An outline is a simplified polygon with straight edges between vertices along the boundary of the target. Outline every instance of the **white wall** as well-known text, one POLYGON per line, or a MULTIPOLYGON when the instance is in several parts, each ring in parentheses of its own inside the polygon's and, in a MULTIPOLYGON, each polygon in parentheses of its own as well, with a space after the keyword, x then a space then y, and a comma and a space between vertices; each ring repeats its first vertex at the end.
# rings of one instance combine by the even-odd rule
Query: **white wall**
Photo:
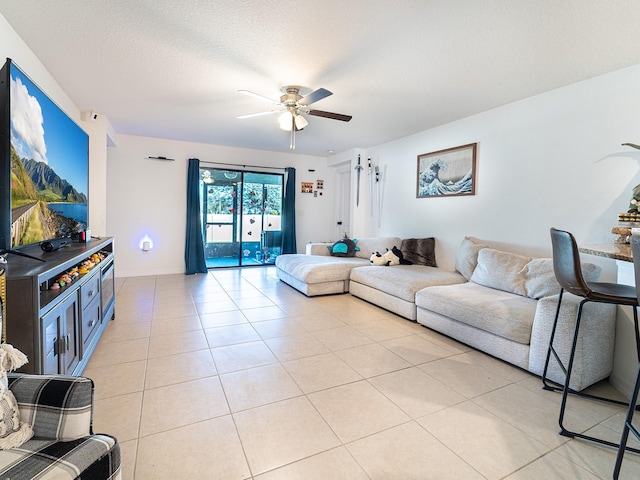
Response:
POLYGON ((640 88, 640 65, 553 91, 367 150, 368 154, 385 169, 382 225, 380 229, 367 217, 367 228, 380 234, 398 234, 403 237, 433 235, 437 238, 439 264, 452 269, 457 246, 466 234, 503 244, 511 250, 537 254, 550 254, 549 227, 554 226, 571 230, 581 244, 614 241, 609 229, 617 224, 617 213, 626 211, 634 186, 640 183, 640 152, 620 145, 625 142, 640 143, 640 88), (416 158, 420 154, 478 141, 476 196, 416 199, 416 158))
MULTIPOLYGON (((404 238, 435 236, 438 266, 452 270, 458 246, 465 235, 475 236, 508 250, 526 254, 550 256, 551 252, 549 230, 552 226, 573 231, 579 244, 612 242, 614 238, 610 231, 617 223, 617 214, 627 210, 633 187, 640 183, 640 152, 620 144, 627 142, 640 144, 640 65, 628 68, 552 91, 366 150, 366 154, 378 162, 385 173, 382 221, 380 229, 366 209, 355 209, 356 223, 363 230, 355 235, 397 235, 404 238), (416 199, 417 155, 474 142, 478 142, 475 196, 416 199)), ((624 339, 634 337, 628 316, 618 317, 615 365, 611 381, 623 391, 630 391, 637 364, 634 347, 624 339)), ((613 260, 590 256, 584 259, 601 265, 604 269, 603 280, 615 280, 617 268, 613 260)))
POLYGON ((5 17, 0 14, 0 60, 3 64, 6 57, 11 58, 27 75, 34 82, 59 106, 73 119, 78 123, 80 122, 80 112, 75 105, 35 55, 13 29, 10 24, 6 21, 5 17))
POLYGON ((118 135, 115 147, 108 147, 107 200, 107 234, 115 237, 116 253, 116 275, 120 277, 177 273, 183 273, 185 269, 184 260, 186 204, 186 187, 188 158, 197 158, 202 162, 221 162, 241 166, 296 167, 296 223, 298 251, 304 252, 305 244, 318 238, 325 238, 332 227, 333 197, 332 171, 327 167, 325 158, 283 153, 260 151, 145 137, 118 135), (323 196, 315 197, 311 194, 300 194, 300 182, 315 182, 319 179, 324 180, 323 196), (143 253, 139 247, 139 242, 147 234, 155 245, 151 252, 143 253), (174 162, 145 159, 150 156, 162 156, 175 159, 174 162))

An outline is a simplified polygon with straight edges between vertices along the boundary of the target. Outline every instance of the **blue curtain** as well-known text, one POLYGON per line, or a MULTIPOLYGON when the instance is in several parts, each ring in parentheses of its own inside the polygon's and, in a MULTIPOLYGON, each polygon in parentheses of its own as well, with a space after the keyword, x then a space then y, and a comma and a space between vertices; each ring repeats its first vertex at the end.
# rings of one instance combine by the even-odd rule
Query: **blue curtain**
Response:
POLYGON ((198 159, 192 158, 189 159, 187 183, 187 203, 185 256, 186 274, 207 273, 207 268, 205 260, 203 236, 201 223, 199 185, 200 172, 198 159))
POLYGON ((282 254, 297 253, 296 240, 295 209, 295 168, 289 167, 285 169, 285 181, 284 198, 282 212, 282 254))

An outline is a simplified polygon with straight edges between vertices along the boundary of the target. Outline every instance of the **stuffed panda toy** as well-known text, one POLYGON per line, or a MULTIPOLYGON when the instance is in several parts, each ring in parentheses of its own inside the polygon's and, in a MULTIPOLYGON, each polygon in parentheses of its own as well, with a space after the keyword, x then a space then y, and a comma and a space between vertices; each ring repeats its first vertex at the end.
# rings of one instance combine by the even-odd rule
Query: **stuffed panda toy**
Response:
POLYGON ((400 265, 399 258, 392 250, 387 249, 386 253, 382 255, 383 259, 384 259, 387 265, 400 265))
POLYGON ((370 259, 370 263, 375 266, 387 266, 388 264, 388 260, 384 259, 386 258, 378 252, 376 251, 371 255, 370 259))
POLYGON ((385 258, 389 265, 409 265, 413 263, 411 261, 405 260, 402 253, 400 249, 393 245, 392 250, 387 249, 387 252, 381 257, 385 258))

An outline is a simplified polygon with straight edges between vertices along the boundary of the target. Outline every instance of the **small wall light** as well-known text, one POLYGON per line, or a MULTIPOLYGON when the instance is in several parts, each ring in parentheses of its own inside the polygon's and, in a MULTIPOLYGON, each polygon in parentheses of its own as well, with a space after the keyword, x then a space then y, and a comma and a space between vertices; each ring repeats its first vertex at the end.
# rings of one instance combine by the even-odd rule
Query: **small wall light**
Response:
POLYGON ((148 235, 146 235, 140 240, 139 244, 139 248, 144 252, 149 252, 153 247, 153 243, 151 239, 150 239, 148 235))

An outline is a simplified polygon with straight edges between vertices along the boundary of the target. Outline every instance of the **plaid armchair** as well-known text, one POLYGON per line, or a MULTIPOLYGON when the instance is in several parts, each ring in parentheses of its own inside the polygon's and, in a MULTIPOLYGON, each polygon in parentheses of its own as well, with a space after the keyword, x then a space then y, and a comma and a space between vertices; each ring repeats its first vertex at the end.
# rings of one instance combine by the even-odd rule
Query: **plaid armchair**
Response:
POLYGON ((17 480, 39 478, 101 480, 115 480, 121 478, 120 460, 120 449, 116 438, 110 435, 92 434, 93 405, 93 381, 87 378, 56 375, 33 375, 8 373, 9 387, 18 402, 21 420, 30 424, 35 432, 33 438, 19 447, 0 451, 0 480, 17 480))

